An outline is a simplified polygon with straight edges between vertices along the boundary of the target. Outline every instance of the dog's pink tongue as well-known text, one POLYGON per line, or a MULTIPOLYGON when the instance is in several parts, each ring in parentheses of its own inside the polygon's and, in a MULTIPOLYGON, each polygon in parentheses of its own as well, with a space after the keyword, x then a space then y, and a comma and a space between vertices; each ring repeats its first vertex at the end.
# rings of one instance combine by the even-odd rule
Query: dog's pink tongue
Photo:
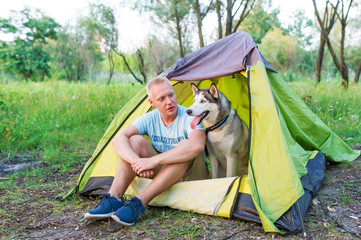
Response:
POLYGON ((190 124, 192 129, 194 130, 199 123, 201 116, 195 116, 191 123, 190 124))

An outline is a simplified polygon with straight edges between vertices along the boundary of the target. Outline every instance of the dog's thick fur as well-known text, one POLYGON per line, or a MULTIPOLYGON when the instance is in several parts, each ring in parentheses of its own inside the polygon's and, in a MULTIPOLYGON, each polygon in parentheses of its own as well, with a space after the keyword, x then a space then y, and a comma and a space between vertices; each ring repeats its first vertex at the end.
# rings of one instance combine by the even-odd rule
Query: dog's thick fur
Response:
POLYGON ((221 123, 219 127, 212 131, 209 131, 207 135, 207 143, 206 143, 210 158, 212 178, 240 176, 247 172, 249 159, 248 148, 248 137, 249 133, 246 125, 239 117, 234 109, 231 109, 231 105, 228 99, 219 91, 213 82, 209 89, 201 89, 191 82, 191 86, 193 93, 193 105, 188 108, 187 111, 188 115, 196 116, 192 123, 192 128, 201 123, 202 121, 206 129, 216 125, 217 123, 221 123), (226 118, 228 114, 228 117, 226 121, 222 122, 226 118))

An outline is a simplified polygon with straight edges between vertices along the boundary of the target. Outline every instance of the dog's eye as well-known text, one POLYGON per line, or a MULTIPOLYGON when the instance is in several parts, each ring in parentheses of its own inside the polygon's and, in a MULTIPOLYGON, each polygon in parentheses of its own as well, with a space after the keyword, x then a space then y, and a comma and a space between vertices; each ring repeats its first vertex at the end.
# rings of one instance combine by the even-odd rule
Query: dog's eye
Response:
POLYGON ((206 101, 205 100, 201 100, 201 103, 205 103, 206 101))

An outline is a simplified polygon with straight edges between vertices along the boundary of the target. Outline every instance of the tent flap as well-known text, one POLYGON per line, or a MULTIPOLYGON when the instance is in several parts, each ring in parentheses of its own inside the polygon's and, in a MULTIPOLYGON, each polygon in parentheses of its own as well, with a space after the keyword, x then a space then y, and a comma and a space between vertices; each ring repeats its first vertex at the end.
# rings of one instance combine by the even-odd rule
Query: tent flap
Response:
POLYGON ((161 74, 172 80, 179 81, 197 81, 226 76, 245 70, 247 65, 253 65, 260 61, 263 63, 266 68, 275 72, 274 68, 270 65, 258 50, 256 44, 248 33, 241 31, 239 31, 223 38, 214 43, 204 47, 178 60, 178 62, 166 70, 161 74))

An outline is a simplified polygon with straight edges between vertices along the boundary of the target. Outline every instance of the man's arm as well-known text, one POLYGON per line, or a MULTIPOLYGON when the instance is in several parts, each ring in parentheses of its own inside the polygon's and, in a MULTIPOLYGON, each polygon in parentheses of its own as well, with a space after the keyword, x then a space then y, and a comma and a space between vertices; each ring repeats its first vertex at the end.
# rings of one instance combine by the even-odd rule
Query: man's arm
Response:
POLYGON ((191 132, 188 139, 183 140, 174 148, 170 150, 147 159, 145 158, 135 160, 132 164, 133 169, 138 173, 146 170, 153 169, 159 165, 163 165, 179 163, 186 162, 192 160, 201 153, 204 149, 206 140, 206 136, 204 131, 198 129, 191 132))
MULTIPOLYGON (((130 125, 124 129, 116 136, 112 142, 115 151, 118 157, 127 162, 130 164, 141 157, 136 153, 135 153, 130 143, 130 137, 134 136, 135 135, 139 135, 139 130, 138 132, 137 128, 132 125, 130 125)), ((145 170, 147 171, 137 172, 133 169, 140 177, 148 178, 154 176, 155 172, 151 169, 145 170)))
POLYGON ((137 128, 132 125, 130 125, 118 133, 112 142, 114 149, 116 154, 124 160, 131 164, 132 163, 134 159, 138 159, 139 157, 133 150, 131 146, 129 141, 130 137, 135 135, 139 135, 139 130, 138 132, 137 128))

